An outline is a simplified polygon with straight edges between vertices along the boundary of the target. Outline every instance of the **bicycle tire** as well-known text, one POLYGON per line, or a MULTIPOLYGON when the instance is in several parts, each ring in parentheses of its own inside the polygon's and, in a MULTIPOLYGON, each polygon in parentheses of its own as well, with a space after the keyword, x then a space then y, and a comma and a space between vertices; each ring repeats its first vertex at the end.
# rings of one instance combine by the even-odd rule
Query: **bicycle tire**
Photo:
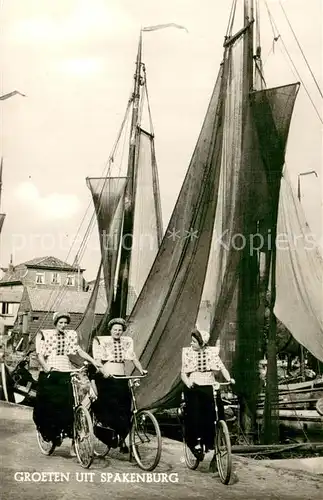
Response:
POLYGON ((195 456, 190 449, 186 443, 184 438, 183 437, 184 454, 184 458, 186 466, 191 470, 196 470, 200 463, 200 460, 197 458, 195 456))
POLYGON ((45 441, 42 436, 40 432, 37 429, 36 434, 38 445, 42 454, 46 456, 50 456, 54 451, 56 446, 55 445, 52 441, 45 441))
POLYGON ((232 463, 231 442, 229 433, 227 425, 225 421, 221 420, 216 424, 215 443, 216 461, 219 474, 221 482, 227 485, 230 481, 232 469, 232 463), (226 465, 224 465, 223 455, 222 450, 222 442, 226 450, 227 459, 226 460, 226 465))
MULTIPOLYGON (((158 422, 154 415, 149 411, 143 410, 134 415, 134 416, 130 433, 130 447, 137 463, 142 470, 151 471, 156 468, 160 460, 162 448, 161 434, 158 422), (150 443, 151 441, 148 436, 150 427, 150 430, 152 426, 154 430, 157 443, 156 451, 152 457, 150 463, 146 464, 140 454, 139 446, 145 442, 150 443), (148 424, 150 419, 150 425, 148 424)), ((150 451, 152 446, 148 447, 148 451, 150 451)))
POLYGON ((98 458, 103 458, 107 456, 110 450, 110 447, 104 443, 102 442, 94 435, 94 439, 93 446, 94 456, 98 458))
POLYGON ((89 468, 93 462, 94 454, 94 437, 92 420, 89 411, 84 407, 80 404, 74 411, 74 423, 73 427, 74 433, 74 442, 75 450, 78 461, 83 468, 89 468))

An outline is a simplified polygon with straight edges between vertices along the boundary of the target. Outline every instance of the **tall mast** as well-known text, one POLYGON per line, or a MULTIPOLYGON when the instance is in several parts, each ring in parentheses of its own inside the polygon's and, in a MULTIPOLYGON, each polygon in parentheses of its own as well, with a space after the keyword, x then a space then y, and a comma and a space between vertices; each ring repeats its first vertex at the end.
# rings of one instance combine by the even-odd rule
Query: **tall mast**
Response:
POLYGON ((140 31, 138 50, 136 64, 136 70, 134 80, 134 88, 132 98, 133 103, 131 125, 127 177, 128 177, 125 195, 124 215, 123 230, 121 244, 120 266, 117 287, 116 299, 113 305, 112 314, 118 316, 125 317, 127 310, 127 302, 129 283, 130 266, 132 249, 134 213, 135 185, 136 166, 138 139, 138 124, 139 114, 140 96, 142 57, 142 35, 140 31))
POLYGON ((257 233, 257 223, 254 219, 254 215, 250 211, 252 191, 248 185, 253 181, 252 171, 253 165, 253 140, 250 97, 250 92, 254 89, 253 73, 254 17, 253 0, 244 0, 244 24, 242 86, 242 128, 241 149, 242 153, 240 170, 247 184, 240 199, 239 208, 242 219, 242 226, 246 236, 246 244, 241 257, 238 302, 238 349, 237 368, 239 372, 237 378, 241 386, 237 388, 240 394, 241 414, 241 424, 247 434, 251 433, 254 429, 256 422, 257 392, 258 384, 258 342, 259 336, 257 320, 258 290, 258 255, 251 246, 249 235, 257 233), (245 372, 245 378, 240 377, 245 372))
POLYGON ((2 190, 2 182, 3 166, 3 157, 1 157, 0 168, 0 208, 1 206, 2 190))

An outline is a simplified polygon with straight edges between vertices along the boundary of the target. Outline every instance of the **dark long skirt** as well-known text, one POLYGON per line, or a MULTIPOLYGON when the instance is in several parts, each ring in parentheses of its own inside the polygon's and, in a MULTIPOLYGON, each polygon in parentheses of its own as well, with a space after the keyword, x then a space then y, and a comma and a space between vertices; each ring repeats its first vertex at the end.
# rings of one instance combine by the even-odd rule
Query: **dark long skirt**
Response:
POLYGON ((60 436, 61 432, 66 433, 68 437, 73 437, 73 404, 74 400, 72 387, 69 373, 65 372, 51 371, 50 373, 40 372, 38 382, 37 394, 33 412, 33 421, 45 440, 50 441, 56 440, 60 436))
MULTIPOLYGON (((186 386, 184 390, 185 404, 185 411, 184 415, 185 429, 185 441, 190 448, 194 448, 196 446, 198 438, 203 442, 207 449, 212 450, 214 449, 215 430, 215 424, 216 416, 213 390, 212 386, 200 386, 196 385, 189 389, 186 386)), ((219 392, 217 396, 218 418, 224 420, 224 409, 220 394, 219 392)))
MULTIPOLYGON (((125 439, 129 432, 131 420, 131 395, 127 380, 124 379, 104 378, 100 373, 96 375, 95 380, 98 392, 98 399, 92 403, 92 409, 97 419, 103 426, 111 428, 118 434, 121 439, 125 439)), ((98 438, 105 442, 105 440, 102 432, 98 438)), ((110 435, 108 433, 108 441, 110 435)))

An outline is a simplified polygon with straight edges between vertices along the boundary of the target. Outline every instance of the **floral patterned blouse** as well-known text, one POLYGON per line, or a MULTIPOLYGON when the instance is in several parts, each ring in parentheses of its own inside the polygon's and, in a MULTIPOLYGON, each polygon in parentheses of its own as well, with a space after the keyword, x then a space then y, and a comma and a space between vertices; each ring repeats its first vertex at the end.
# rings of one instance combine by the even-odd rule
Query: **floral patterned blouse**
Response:
POLYGON ((78 336, 76 331, 72 330, 67 330, 63 333, 58 332, 55 328, 50 330, 43 330, 36 336, 36 353, 42 355, 46 358, 46 362, 49 367, 55 370, 65 372, 72 371, 74 367, 71 363, 68 356, 76 354, 79 349, 78 336))
POLYGON ((191 347, 187 347, 182 349, 182 371, 187 374, 195 372, 219 371, 224 368, 224 366, 219 356, 217 347, 208 346, 200 350, 195 350, 191 347))
POLYGON ((123 336, 116 340, 111 336, 99 336, 94 339, 93 344, 93 355, 94 359, 95 359, 107 362, 107 361, 112 362, 122 363, 126 361, 132 361, 135 357, 133 346, 133 339, 127 336, 123 336))

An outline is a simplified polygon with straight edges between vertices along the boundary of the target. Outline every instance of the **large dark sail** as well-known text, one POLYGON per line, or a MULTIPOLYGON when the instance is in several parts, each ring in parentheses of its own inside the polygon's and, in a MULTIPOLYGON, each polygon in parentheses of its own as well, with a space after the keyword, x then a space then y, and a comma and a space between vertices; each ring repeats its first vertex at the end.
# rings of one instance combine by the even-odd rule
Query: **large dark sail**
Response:
POLYGON ((298 85, 278 90, 268 90, 262 94, 254 93, 252 87, 252 51, 251 36, 253 20, 250 12, 245 18, 245 27, 235 35, 227 37, 225 45, 224 60, 196 148, 168 228, 154 264, 130 318, 130 324, 137 351, 143 364, 149 371, 150 375, 139 390, 140 405, 146 407, 172 404, 177 393, 181 360, 181 348, 189 343, 190 331, 196 320, 200 321, 203 301, 209 303, 209 316, 212 344, 219 340, 222 354, 228 365, 237 368, 244 361, 244 369, 237 372, 237 389, 247 404, 255 404, 254 386, 257 382, 257 362, 260 338, 257 314, 259 258, 258 249, 252 251, 252 237, 257 231, 259 221, 268 216, 273 223, 272 200, 277 198, 290 120, 298 85), (262 144, 262 131, 257 121, 259 113, 265 116, 267 131, 266 143, 262 144), (278 107, 275 102, 276 94, 281 101, 278 107), (272 172, 276 173, 276 185, 272 180, 272 172))

